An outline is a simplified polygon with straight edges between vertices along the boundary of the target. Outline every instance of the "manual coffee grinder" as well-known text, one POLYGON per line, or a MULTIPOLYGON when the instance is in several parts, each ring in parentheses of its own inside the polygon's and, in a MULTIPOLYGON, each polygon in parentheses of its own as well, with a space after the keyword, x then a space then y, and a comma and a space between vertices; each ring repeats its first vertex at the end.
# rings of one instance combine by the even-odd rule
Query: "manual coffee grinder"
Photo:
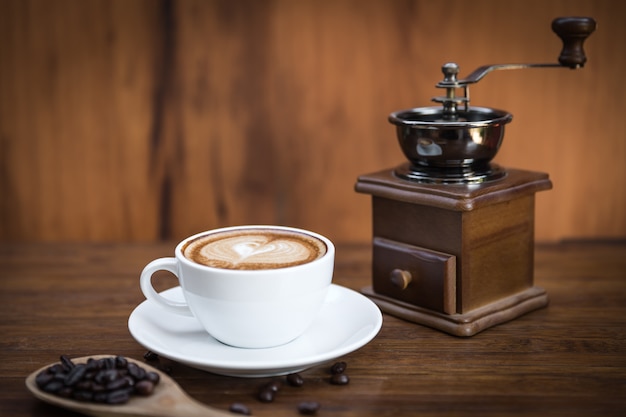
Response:
POLYGON ((435 87, 445 90, 445 96, 433 98, 440 106, 409 109, 391 113, 388 120, 396 126, 397 139, 408 161, 398 167, 360 176, 355 187, 356 191, 372 195, 373 234, 372 273, 373 286, 362 289, 384 312, 458 336, 469 336, 547 305, 547 292, 533 284, 534 254, 534 193, 553 187, 548 174, 500 167, 490 162, 501 145, 506 124, 512 120, 512 114, 498 109, 469 106, 469 85, 478 82, 490 71, 544 67, 582 68, 586 61, 583 42, 595 29, 595 20, 584 17, 555 18, 551 28, 563 40, 563 47, 557 63, 487 65, 478 68, 465 79, 456 79, 460 68, 453 62, 442 66, 444 77, 435 87))

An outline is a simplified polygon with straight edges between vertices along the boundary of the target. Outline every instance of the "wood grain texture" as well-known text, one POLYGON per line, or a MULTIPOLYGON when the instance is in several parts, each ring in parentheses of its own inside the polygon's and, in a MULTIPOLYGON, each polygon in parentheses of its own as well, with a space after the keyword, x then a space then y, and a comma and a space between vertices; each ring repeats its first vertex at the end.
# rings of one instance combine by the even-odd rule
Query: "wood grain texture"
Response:
POLYGON ((463 76, 481 64, 556 61, 561 45, 549 26, 555 16, 588 15, 598 20, 598 29, 585 44, 589 62, 582 71, 546 69, 493 73, 472 88, 472 104, 505 109, 515 114, 496 161, 503 166, 549 172, 555 188, 537 198, 537 240, 555 240, 567 237, 621 237, 626 235, 626 132, 620 99, 625 89, 619 82, 626 55, 624 50, 626 3, 609 0, 491 0, 436 2, 421 0, 258 1, 194 0, 93 0, 1 0, 0 11, 0 241, 140 241, 177 239, 205 229, 244 223, 274 223, 309 228, 341 241, 367 242, 371 237, 371 214, 368 199, 352 191, 358 175, 397 165, 404 160, 386 116, 394 110, 429 105, 444 62, 458 61, 463 76))
MULTIPOLYGON (((320 416, 569 416, 623 416, 626 411, 626 280, 626 244, 575 242, 557 245, 538 245, 536 253, 536 283, 550 295, 550 306, 467 338, 458 338, 386 315, 379 336, 362 348, 343 357, 351 380, 345 387, 328 384, 330 364, 320 365, 302 373, 306 384, 300 388, 283 387, 271 405, 256 401, 257 391, 271 378, 251 379, 226 377, 196 370, 163 358, 155 365, 169 369, 170 375, 196 400, 224 410, 233 402, 245 402, 257 416, 295 416, 298 402, 311 399, 321 403, 320 416)), ((0 415, 20 417, 75 415, 42 403, 30 395, 23 385, 27 374, 57 360, 61 353, 74 357, 117 354, 141 360, 145 350, 131 338, 127 328, 128 315, 143 299, 138 283, 139 270, 152 259, 171 255, 175 242, 163 244, 22 244, 0 245, 0 278, 3 284, 0 301, 0 415)), ((367 245, 338 245, 335 283, 357 290, 370 284, 371 248, 367 245)), ((164 276, 161 285, 173 285, 164 276)))

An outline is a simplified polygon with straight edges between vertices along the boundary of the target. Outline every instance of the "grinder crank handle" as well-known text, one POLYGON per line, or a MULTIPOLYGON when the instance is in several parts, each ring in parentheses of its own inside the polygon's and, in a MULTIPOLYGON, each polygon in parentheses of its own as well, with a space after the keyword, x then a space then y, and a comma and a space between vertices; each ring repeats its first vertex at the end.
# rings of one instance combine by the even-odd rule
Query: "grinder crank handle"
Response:
POLYGON ((578 68, 582 68, 587 60, 583 47, 584 41, 596 30, 596 23, 594 19, 590 17, 561 17, 553 20, 552 25, 552 29, 561 39, 563 43, 563 47, 558 60, 561 65, 574 69, 578 68))
MULTIPOLYGON (((475 70, 464 79, 457 79, 458 67, 457 63, 447 63, 441 68, 445 78, 436 84, 436 88, 457 88, 466 87, 470 84, 476 83, 480 80, 488 73, 495 70, 509 70, 530 68, 561 67, 568 67, 572 69, 582 68, 587 60, 583 48, 583 44, 586 39, 596 29, 596 23, 594 19, 590 17, 561 17, 553 20, 552 25, 552 30, 560 37, 563 42, 563 47, 557 63, 533 63, 484 65, 475 70)), ((437 99, 434 101, 448 101, 444 97, 442 100, 437 99)))

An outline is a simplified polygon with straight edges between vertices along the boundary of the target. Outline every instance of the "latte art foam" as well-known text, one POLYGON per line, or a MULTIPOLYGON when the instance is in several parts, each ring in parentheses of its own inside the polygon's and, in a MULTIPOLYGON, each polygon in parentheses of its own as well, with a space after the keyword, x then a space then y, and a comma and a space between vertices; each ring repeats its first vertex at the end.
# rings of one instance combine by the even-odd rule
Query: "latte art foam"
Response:
POLYGON ((235 230, 207 234, 191 241, 182 249, 185 257, 197 263, 212 267, 227 269, 247 270, 274 269, 294 266, 310 262, 323 256, 326 252, 326 245, 320 240, 314 237, 295 232, 275 229, 239 229, 235 230))

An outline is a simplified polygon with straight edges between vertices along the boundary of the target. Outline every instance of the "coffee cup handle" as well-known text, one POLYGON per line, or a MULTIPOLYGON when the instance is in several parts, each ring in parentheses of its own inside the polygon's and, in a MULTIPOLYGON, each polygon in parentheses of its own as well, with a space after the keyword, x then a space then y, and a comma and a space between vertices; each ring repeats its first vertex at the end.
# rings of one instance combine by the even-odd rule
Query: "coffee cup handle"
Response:
POLYGON ((178 265, 178 261, 174 258, 159 258, 146 265, 141 274, 140 279, 140 284, 142 292, 147 299, 155 302, 169 311, 180 315, 193 316, 193 315, 187 303, 171 300, 164 297, 157 293, 152 284, 152 277, 154 273, 161 270, 168 271, 178 278, 180 283, 178 265))

